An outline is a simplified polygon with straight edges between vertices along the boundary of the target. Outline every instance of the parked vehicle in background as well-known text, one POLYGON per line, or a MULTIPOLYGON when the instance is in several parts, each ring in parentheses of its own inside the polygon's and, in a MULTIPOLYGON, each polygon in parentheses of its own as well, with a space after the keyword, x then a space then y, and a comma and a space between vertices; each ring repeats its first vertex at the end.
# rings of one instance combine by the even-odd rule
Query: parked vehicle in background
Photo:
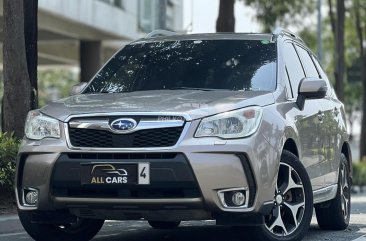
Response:
POLYGON ((215 219, 217 224, 236 226, 254 226, 253 233, 260 240, 301 240, 308 230, 314 206, 319 226, 323 229, 342 230, 348 226, 350 215, 351 152, 349 147, 344 107, 337 98, 331 85, 316 57, 297 36, 280 28, 272 34, 212 34, 180 35, 164 31, 155 32, 126 46, 113 56, 110 60, 86 86, 80 85, 81 93, 52 103, 39 110, 30 111, 26 122, 25 137, 19 152, 16 179, 16 192, 20 219, 26 231, 36 240, 88 240, 98 233, 105 219, 120 220, 147 220, 153 228, 176 228, 183 220, 196 220, 215 219))

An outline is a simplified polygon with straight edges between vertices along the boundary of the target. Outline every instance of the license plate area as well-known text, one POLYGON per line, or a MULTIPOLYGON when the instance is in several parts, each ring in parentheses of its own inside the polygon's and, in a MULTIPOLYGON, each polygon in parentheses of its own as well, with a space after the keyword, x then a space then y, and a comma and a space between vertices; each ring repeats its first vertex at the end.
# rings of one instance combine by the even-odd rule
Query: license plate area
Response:
POLYGON ((107 186, 115 185, 146 185, 150 184, 150 167, 149 163, 122 163, 118 162, 104 163, 81 163, 81 185, 109 185, 107 186))

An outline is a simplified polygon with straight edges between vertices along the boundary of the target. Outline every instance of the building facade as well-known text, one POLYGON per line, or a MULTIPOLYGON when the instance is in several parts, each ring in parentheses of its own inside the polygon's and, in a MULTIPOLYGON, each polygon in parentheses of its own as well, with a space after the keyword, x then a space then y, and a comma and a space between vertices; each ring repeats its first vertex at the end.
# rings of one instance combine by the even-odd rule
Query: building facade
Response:
MULTIPOLYGON (((141 37, 147 33, 155 29, 167 29, 177 31, 182 31, 182 25, 183 11, 182 0, 38 0, 38 39, 39 65, 55 65, 80 66, 82 81, 87 81, 104 62, 119 48, 125 43, 141 37)), ((3 14, 3 0, 0 0, 0 13, 3 14)))

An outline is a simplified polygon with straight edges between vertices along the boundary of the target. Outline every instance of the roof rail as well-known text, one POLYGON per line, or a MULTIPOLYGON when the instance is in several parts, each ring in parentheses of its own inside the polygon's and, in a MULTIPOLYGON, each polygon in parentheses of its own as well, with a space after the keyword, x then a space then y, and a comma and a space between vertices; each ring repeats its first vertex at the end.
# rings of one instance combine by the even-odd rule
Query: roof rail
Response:
POLYGON ((147 34, 144 38, 152 38, 164 36, 170 36, 177 35, 177 33, 172 31, 164 30, 155 30, 147 34))
POLYGON ((278 35, 283 34, 294 38, 302 42, 304 42, 301 38, 292 32, 288 30, 281 27, 277 27, 272 33, 274 35, 278 35))

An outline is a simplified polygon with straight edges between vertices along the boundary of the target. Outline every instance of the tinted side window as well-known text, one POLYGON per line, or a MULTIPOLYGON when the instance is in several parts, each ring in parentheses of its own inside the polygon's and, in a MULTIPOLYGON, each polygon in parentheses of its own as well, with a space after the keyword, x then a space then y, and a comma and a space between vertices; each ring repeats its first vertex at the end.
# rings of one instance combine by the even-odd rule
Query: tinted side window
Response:
POLYGON ((286 43, 284 53, 285 61, 286 67, 287 65, 288 76, 290 80, 293 94, 294 97, 297 97, 299 83, 305 76, 302 66, 293 45, 290 43, 286 43))
POLYGON ((325 72, 318 61, 313 55, 312 58, 319 72, 320 76, 320 78, 324 79, 326 81, 328 88, 327 94, 329 95, 331 93, 332 87, 328 78, 325 72))
POLYGON ((306 73, 307 78, 308 77, 319 77, 319 73, 318 73, 316 68, 308 52, 304 49, 303 48, 296 45, 296 48, 300 57, 302 63, 306 73))

